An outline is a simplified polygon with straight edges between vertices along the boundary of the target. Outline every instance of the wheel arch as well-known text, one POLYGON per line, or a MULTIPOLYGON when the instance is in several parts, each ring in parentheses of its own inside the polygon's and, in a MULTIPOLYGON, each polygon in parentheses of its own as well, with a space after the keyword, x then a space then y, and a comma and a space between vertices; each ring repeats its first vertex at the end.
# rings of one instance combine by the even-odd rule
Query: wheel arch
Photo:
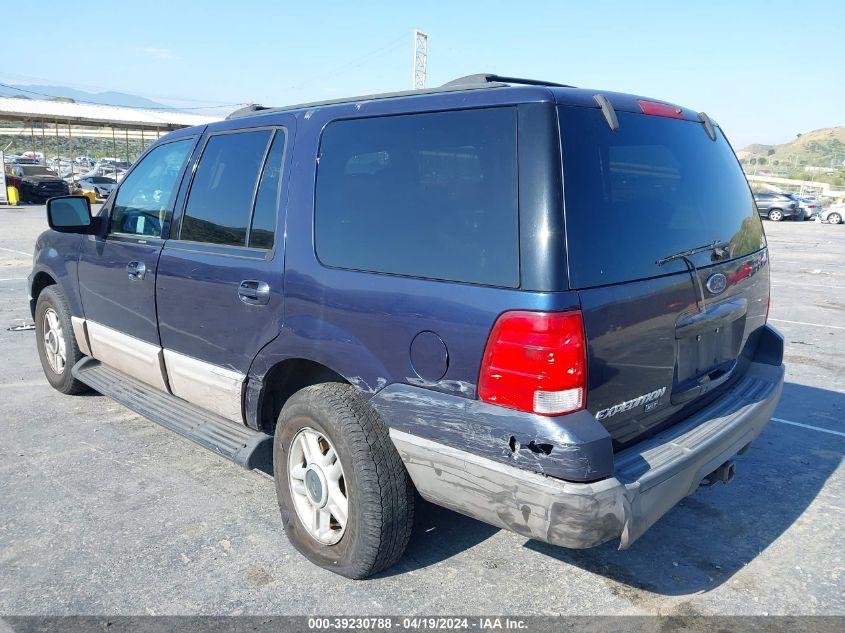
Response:
POLYGON ((272 366, 257 386, 257 394, 253 386, 255 382, 251 381, 247 393, 247 409, 253 408, 254 412, 253 416, 247 415, 247 419, 253 418, 255 426, 260 430, 272 434, 283 406, 294 393, 306 387, 318 384, 336 382, 352 384, 335 370, 319 362, 305 358, 288 358, 278 362, 272 366), (250 400, 255 404, 250 408, 250 400))
POLYGON ((58 283, 54 277, 48 273, 42 270, 35 274, 32 280, 30 291, 31 300, 30 307, 33 318, 34 318, 36 304, 39 296, 44 289, 52 285, 56 285, 58 283))

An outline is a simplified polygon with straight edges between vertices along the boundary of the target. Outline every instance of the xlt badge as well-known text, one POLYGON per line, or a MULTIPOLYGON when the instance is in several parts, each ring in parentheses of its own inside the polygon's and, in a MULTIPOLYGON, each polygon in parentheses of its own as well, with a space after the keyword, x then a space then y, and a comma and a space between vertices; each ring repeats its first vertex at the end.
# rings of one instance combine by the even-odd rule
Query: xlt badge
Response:
POLYGON ((608 418, 620 412, 624 412, 645 404, 647 411, 653 409, 657 404, 658 399, 666 393, 666 386, 649 393, 641 395, 633 399, 619 403, 608 408, 600 410, 596 415, 596 419, 600 420, 608 418))

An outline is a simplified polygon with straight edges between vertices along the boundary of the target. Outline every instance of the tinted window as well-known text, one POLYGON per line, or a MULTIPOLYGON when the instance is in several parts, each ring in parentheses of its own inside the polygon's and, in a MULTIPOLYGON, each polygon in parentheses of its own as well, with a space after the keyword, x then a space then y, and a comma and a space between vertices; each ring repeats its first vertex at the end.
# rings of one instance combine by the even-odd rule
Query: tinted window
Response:
POLYGON ((315 229, 317 255, 324 264, 338 267, 511 287, 519 285, 516 141, 516 119, 513 107, 387 117, 336 122, 328 126, 322 138, 316 193, 315 229))
MULTIPOLYGON (((716 142, 711 141, 700 123, 622 112, 618 113, 619 129, 612 132, 598 109, 560 108, 563 155, 569 273, 572 287, 579 288, 645 278, 686 269, 683 260, 657 266, 657 259, 719 240, 727 244, 731 258, 747 255, 765 245, 762 226, 745 178, 728 143, 718 128, 716 142)), ((698 267, 712 264, 710 251, 691 258, 698 267)))
POLYGON ((44 175, 51 176, 55 176, 56 174, 45 167, 41 166, 32 165, 20 166, 20 171, 22 175, 27 176, 44 175))
POLYGON ((195 140, 188 138, 164 144, 151 150, 123 181, 118 191, 112 211, 110 232, 128 234, 160 237, 163 225, 167 216, 171 212, 179 177, 187 160, 195 140))
POLYGON ((279 130, 276 134, 261 175, 261 179, 255 201, 248 245, 255 248, 272 249, 273 247, 277 213, 277 204, 285 144, 285 133, 279 130))
POLYGON ((216 135, 210 137, 204 149, 192 183, 182 223, 180 239, 218 244, 244 246, 260 167, 272 132, 268 130, 216 135))

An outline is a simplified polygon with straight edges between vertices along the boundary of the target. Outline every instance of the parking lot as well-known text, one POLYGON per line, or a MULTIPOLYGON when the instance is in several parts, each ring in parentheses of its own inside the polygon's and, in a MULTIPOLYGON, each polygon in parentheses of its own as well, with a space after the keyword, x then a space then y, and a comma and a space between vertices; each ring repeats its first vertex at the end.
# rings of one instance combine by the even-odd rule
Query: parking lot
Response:
POLYGON ((281 529, 272 479, 229 463, 97 394, 70 398, 53 391, 42 376, 32 330, 13 331, 8 328, 31 323, 25 287, 35 238, 46 226, 44 207, 0 208, 0 414, 3 436, 0 446, 0 614, 525 614, 659 614, 664 615, 845 614, 843 526, 845 522, 845 423, 845 227, 814 223, 766 222, 773 274, 770 320, 786 337, 786 384, 776 416, 749 452, 737 459, 737 477, 731 485, 701 489, 670 512, 629 550, 618 552, 612 542, 592 550, 573 551, 552 547, 422 503, 409 550, 399 565, 369 581, 350 581, 311 565, 289 545, 281 529))

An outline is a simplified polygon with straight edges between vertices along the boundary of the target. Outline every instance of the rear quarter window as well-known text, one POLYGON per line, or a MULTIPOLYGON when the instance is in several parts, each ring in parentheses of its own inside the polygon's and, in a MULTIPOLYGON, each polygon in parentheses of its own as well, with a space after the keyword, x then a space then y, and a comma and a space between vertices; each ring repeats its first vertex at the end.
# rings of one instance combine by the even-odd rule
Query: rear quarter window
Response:
MULTIPOLYGON (((718 240, 727 244, 730 258, 745 256, 765 246, 762 226, 748 184, 726 139, 717 128, 717 141, 711 141, 700 123, 624 112, 618 112, 619 129, 612 132, 598 109, 561 107, 560 116, 569 274, 572 288, 584 288, 652 277, 686 269, 682 260, 658 266, 656 260, 718 240)), ((698 267, 711 264, 711 253, 702 253, 692 258, 698 267)))
POLYGON ((318 257, 325 266, 507 287, 519 286, 516 140, 516 115, 514 107, 485 109, 405 115, 337 121, 326 127, 321 142, 315 205, 315 246, 318 257))

